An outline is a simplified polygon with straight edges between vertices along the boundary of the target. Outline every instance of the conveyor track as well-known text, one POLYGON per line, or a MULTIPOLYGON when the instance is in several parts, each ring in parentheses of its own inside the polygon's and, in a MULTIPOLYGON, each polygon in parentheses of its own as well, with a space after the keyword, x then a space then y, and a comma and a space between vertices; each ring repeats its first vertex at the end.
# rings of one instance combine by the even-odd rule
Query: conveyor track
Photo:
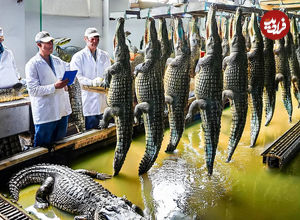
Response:
POLYGON ((27 214, 23 211, 9 202, 1 195, 0 196, 0 220, 29 220, 34 219, 27 214))
POLYGON ((285 133, 275 141, 261 154, 263 157, 263 163, 265 163, 270 167, 276 167, 281 168, 290 161, 291 158, 296 154, 299 149, 300 145, 300 121, 297 123, 285 133))

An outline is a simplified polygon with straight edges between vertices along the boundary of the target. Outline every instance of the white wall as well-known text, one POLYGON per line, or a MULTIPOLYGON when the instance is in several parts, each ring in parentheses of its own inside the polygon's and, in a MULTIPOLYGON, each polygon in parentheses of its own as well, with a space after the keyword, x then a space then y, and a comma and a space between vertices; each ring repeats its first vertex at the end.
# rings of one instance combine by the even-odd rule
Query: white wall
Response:
MULTIPOLYGON (((57 14, 61 14, 61 8, 57 7, 52 7, 51 12, 47 6, 52 2, 49 0, 45 0, 43 6, 43 23, 42 21, 43 30, 47 30, 53 37, 67 37, 71 38, 71 42, 65 45, 66 46, 72 45, 75 46, 84 47, 85 43, 83 39, 84 33, 86 28, 91 27, 96 27, 102 36, 103 35, 102 30, 102 13, 103 15, 102 6, 102 1, 98 0, 88 0, 84 1, 64 0, 69 2, 68 16, 54 15, 57 14), (81 6, 87 14, 80 14, 80 17, 76 12, 81 6), (74 8, 73 12, 75 16, 69 16, 73 14, 72 13, 72 8, 74 8), (87 12, 86 10, 88 6, 89 10, 87 12)), ((66 3, 60 0, 56 0, 51 3, 59 5, 61 3, 64 8, 66 3)), ((99 46, 102 47, 101 40, 99 46)))
POLYGON ((17 0, 1 0, 0 5, 0 27, 3 27, 4 33, 5 41, 2 43, 14 53, 17 66, 18 70, 22 75, 24 74, 25 56, 25 16, 24 3, 17 4, 17 0))

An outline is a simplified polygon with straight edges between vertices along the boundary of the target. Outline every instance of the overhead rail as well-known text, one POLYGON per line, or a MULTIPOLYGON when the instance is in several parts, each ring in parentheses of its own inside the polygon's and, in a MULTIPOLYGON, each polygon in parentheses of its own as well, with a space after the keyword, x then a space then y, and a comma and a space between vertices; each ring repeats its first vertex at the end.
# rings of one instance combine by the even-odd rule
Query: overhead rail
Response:
MULTIPOLYGON (((199 2, 190 2, 177 7, 171 5, 169 6, 156 7, 147 9, 144 9, 140 10, 140 18, 155 17, 153 18, 165 17, 167 18, 173 16, 183 16, 183 17, 187 14, 195 16, 200 16, 204 17, 207 13, 211 4, 215 4, 216 7, 218 11, 221 11, 231 13, 233 13, 237 10, 235 9, 239 7, 241 8, 243 13, 246 14, 250 14, 253 12, 257 13, 261 15, 268 11, 259 8, 253 7, 249 7, 238 5, 223 4, 219 3, 214 3, 203 1, 199 2)), ((300 19, 300 15, 291 13, 288 13, 289 17, 293 16, 300 19)))

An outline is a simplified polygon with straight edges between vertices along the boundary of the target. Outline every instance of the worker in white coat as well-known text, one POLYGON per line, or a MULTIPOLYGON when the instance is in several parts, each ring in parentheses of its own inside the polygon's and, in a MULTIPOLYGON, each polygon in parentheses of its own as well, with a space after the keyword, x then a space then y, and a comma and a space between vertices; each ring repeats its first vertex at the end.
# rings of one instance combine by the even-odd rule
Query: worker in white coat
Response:
POLYGON ((68 79, 62 80, 64 74, 66 70, 69 70, 69 65, 56 56, 50 55, 53 51, 53 39, 47 31, 41 31, 35 37, 35 41, 39 49, 39 52, 27 62, 25 69, 27 85, 30 98, 33 118, 35 129, 34 146, 51 146, 52 143, 63 138, 66 134, 67 130, 68 117, 71 113, 71 107, 67 90, 68 79))
POLYGON ((19 83, 20 83, 20 77, 17 71, 17 69, 14 57, 12 51, 4 47, 3 45, 4 37, 3 30, 0 26, 0 80, 0 89, 6 88, 10 88, 14 86, 19 83))
MULTIPOLYGON (((76 77, 81 85, 100 86, 103 76, 105 69, 111 65, 110 58, 108 53, 98 48, 99 40, 100 36, 96 28, 87 28, 84 35, 84 39, 86 43, 86 47, 80 51, 73 55, 70 65, 70 70, 78 70, 76 77)), ((94 128, 98 128, 99 122, 102 118, 103 110, 106 106, 106 98, 105 94, 101 94, 93 92, 89 92, 85 90, 82 90, 82 96, 83 114, 85 117, 85 126, 86 130, 94 128)))

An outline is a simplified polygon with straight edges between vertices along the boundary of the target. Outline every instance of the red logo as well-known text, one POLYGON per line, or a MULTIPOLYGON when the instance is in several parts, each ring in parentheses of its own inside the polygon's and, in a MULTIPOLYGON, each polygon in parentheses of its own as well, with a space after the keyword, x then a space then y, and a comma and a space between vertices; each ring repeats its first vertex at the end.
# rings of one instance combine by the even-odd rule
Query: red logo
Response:
POLYGON ((290 24, 288 16, 283 12, 278 10, 271 10, 273 11, 266 12, 263 16, 260 22, 260 24, 261 32, 268 38, 274 40, 283 38, 288 32, 290 28, 290 24))

